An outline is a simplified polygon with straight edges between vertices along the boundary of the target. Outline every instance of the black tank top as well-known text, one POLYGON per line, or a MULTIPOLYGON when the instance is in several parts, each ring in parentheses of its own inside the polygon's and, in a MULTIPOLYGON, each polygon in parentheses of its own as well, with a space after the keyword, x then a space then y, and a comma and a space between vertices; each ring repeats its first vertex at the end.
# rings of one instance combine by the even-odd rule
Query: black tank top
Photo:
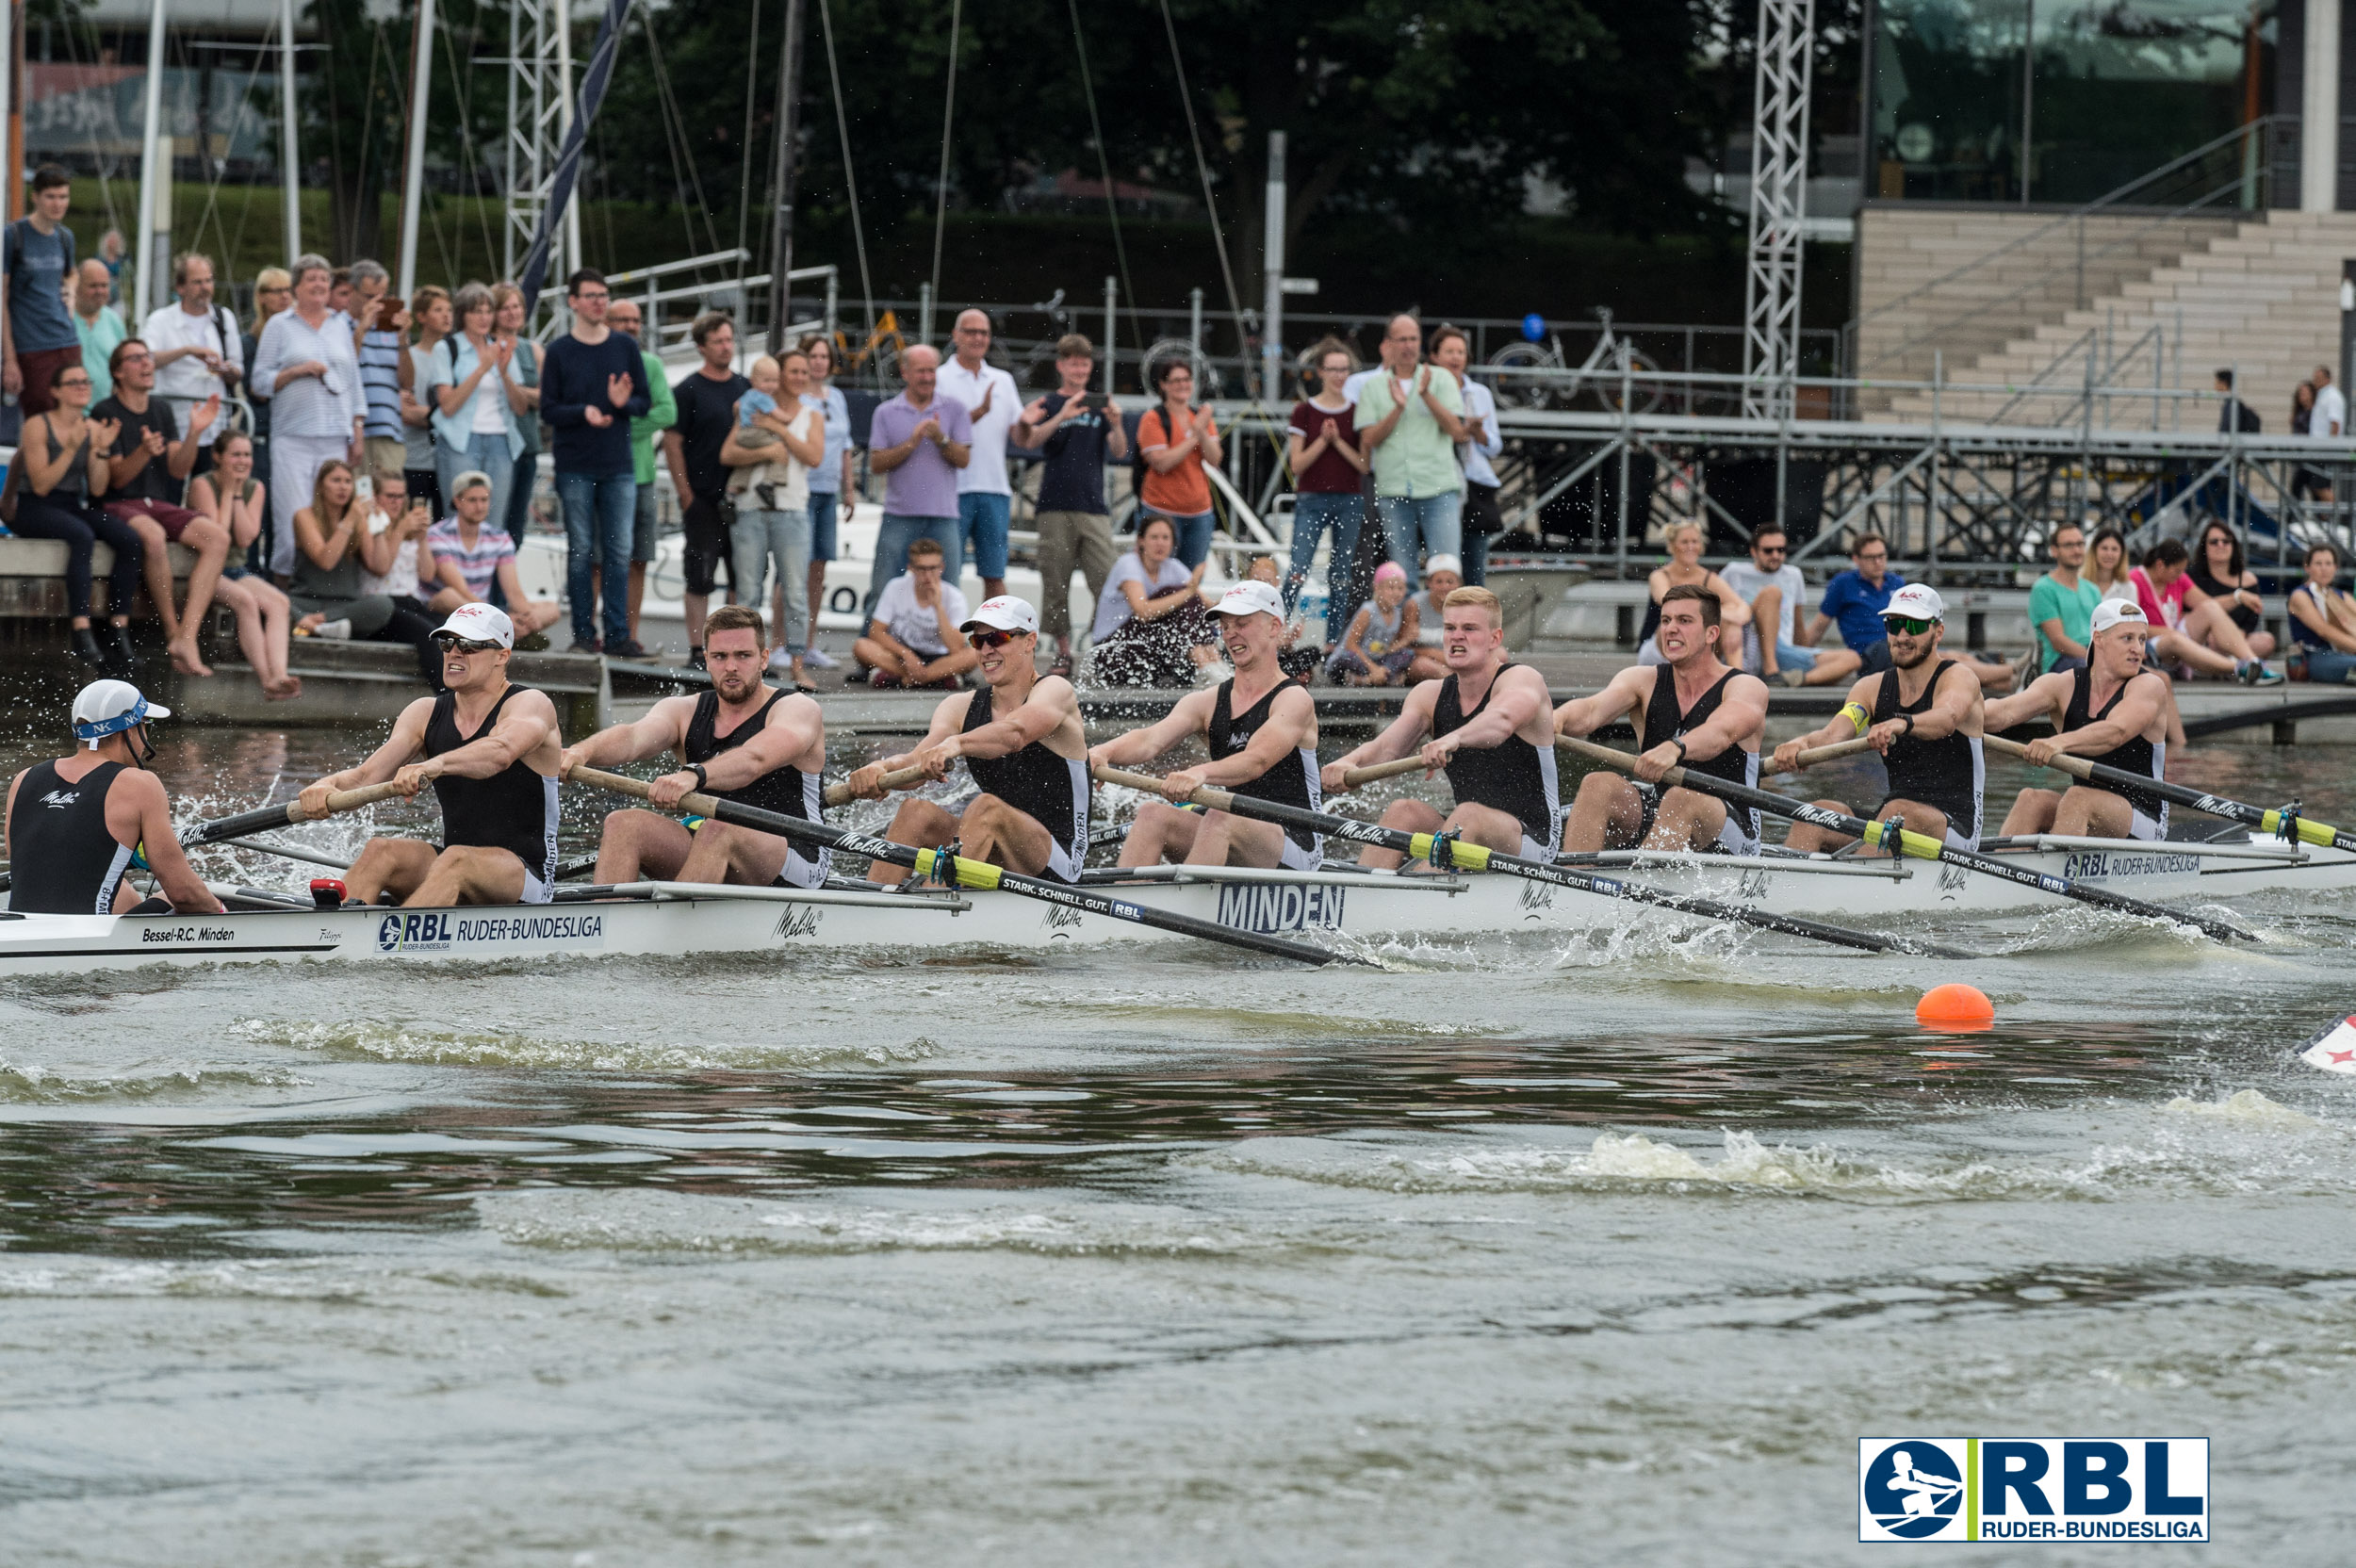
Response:
MULTIPOLYGON (((2155 743, 2135 735, 2106 753, 2086 757, 2085 760, 2157 779, 2161 776, 2165 757, 2165 742, 2155 743)), ((2125 682, 2098 714, 2091 711, 2092 670, 2082 668, 2072 672, 2072 694, 2066 711, 2062 733, 2073 732, 2107 717, 2125 694, 2125 682)), ((2156 822, 2165 837, 2168 803, 2153 792, 2128 788, 2123 789, 2088 780, 2082 786, 2121 794, 2135 808, 2156 822)))
MULTIPOLYGON (((1933 807, 1944 813, 1953 831, 1969 840, 1977 838, 1984 782, 1984 760, 1981 740, 1957 733, 1933 739, 1918 739, 1909 733, 1893 743, 1885 760, 1889 798, 1904 798, 1933 807)), ((1898 672, 1894 669, 1883 673, 1871 717, 1875 725, 1904 714, 1918 717, 1931 709, 1940 682, 1960 662, 1940 659, 1920 700, 1908 705, 1900 699, 1898 672)))
MULTIPOLYGON (((810 821, 823 821, 823 778, 788 764, 777 768, 735 790, 710 792, 719 798, 810 821)), ((714 756, 734 749, 762 731, 775 706, 790 694, 781 690, 773 694, 765 705, 724 738, 715 734, 719 702, 718 693, 708 690, 698 694, 680 752, 689 764, 707 764, 714 756)))
MULTIPOLYGON (((486 780, 443 775, 433 780, 442 814, 444 848, 460 845, 504 848, 516 856, 528 873, 544 884, 553 882, 557 859, 558 780, 539 774, 520 760, 486 780)), ((456 693, 445 690, 436 696, 421 749, 429 759, 451 751, 492 731, 506 702, 529 689, 510 684, 472 736, 460 733, 455 715, 456 693)))
MULTIPOLYGON (((1321 810, 1321 790, 1315 752, 1309 747, 1297 747, 1254 779, 1228 787, 1233 793, 1312 810, 1321 810)), ((1244 750, 1258 730, 1269 720, 1273 701, 1294 682, 1283 681, 1239 716, 1231 712, 1235 681, 1232 678, 1219 686, 1206 733, 1211 760, 1220 761, 1244 750)), ((1283 831, 1294 843, 1314 853, 1319 848, 1319 836, 1309 828, 1286 825, 1283 831)))
MULTIPOLYGON (((1540 749, 1516 735, 1491 748, 1462 748, 1453 753, 1445 770, 1457 802, 1481 805, 1512 814, 1521 823, 1524 834, 1552 853, 1560 843, 1561 809, 1555 754, 1551 745, 1540 749)), ((1444 678, 1435 701, 1432 727, 1434 739, 1455 732, 1485 710, 1506 670, 1513 667, 1510 662, 1499 667, 1481 703, 1469 714, 1462 710, 1456 674, 1444 678)))
MULTIPOLYGON (((1674 667, 1664 664, 1656 666, 1652 694, 1646 705, 1640 743, 1644 749, 1685 736, 1709 722, 1722 703, 1726 685, 1742 672, 1730 668, 1685 711, 1678 710, 1674 667)), ((1757 753, 1739 745, 1730 745, 1707 761, 1687 761, 1682 765, 1687 771, 1742 785, 1754 785, 1757 777, 1757 753)), ((1747 837, 1756 841, 1762 831, 1759 811, 1749 809, 1747 837)), ((1730 816, 1739 809, 1729 807, 1730 816)))
MULTIPOLYGON (((1063 758, 1036 741, 1006 756, 993 759, 965 758, 970 772, 978 787, 1040 823, 1077 863, 1085 856, 1088 845, 1090 785, 1087 760, 1063 758)), ((993 689, 985 686, 972 696, 961 731, 968 734, 992 722, 993 689)))
POLYGON ((87 915, 111 913, 120 880, 130 864, 133 850, 115 840, 106 824, 106 804, 112 783, 123 765, 108 760, 72 784, 61 779, 53 761, 43 761, 25 771, 8 824, 12 861, 9 907, 17 912, 87 915))
POLYGON ((2208 572, 2204 561, 2192 566, 2188 574, 2193 585, 2202 593, 2222 602, 2229 619, 2246 634, 2258 629, 2261 618, 2259 612, 2238 602, 2232 596, 2239 590, 2237 585, 2228 584, 2208 572))

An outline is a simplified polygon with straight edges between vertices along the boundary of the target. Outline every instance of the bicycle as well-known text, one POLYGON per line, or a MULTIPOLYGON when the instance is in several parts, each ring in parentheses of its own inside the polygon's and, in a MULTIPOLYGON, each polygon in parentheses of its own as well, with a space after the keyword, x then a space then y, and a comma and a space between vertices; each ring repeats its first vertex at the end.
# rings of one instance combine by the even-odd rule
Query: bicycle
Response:
POLYGON ((1570 366, 1558 335, 1549 334, 1544 345, 1532 334, 1533 324, 1544 330, 1535 315, 1525 321, 1525 341, 1510 344, 1490 356, 1489 365, 1495 368, 1531 373, 1499 377, 1495 387, 1499 404, 1525 409, 1576 408, 1584 393, 1604 412, 1621 412, 1621 387, 1628 384, 1635 412, 1649 412, 1662 401, 1662 387, 1646 378, 1660 373, 1660 367, 1630 339, 1613 331, 1612 310, 1596 306, 1595 311, 1602 329, 1593 349, 1576 368, 1570 366))

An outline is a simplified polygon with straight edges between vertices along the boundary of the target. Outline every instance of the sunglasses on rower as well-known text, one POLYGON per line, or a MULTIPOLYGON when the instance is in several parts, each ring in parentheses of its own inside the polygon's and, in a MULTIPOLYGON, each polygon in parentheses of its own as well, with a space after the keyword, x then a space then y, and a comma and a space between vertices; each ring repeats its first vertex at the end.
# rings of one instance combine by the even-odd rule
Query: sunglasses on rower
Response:
POLYGON ((1022 633, 1001 629, 994 629, 966 633, 969 643, 977 649, 997 649, 1014 642, 1022 633))
POLYGON ((436 645, 446 652, 456 651, 467 654, 480 654, 499 649, 503 645, 495 641, 466 639, 448 631, 435 631, 432 639, 436 645))
POLYGON ((1912 636, 1927 635, 1937 622, 1929 620, 1899 616, 1884 616, 1885 629, 1893 633, 1900 632, 1912 636))

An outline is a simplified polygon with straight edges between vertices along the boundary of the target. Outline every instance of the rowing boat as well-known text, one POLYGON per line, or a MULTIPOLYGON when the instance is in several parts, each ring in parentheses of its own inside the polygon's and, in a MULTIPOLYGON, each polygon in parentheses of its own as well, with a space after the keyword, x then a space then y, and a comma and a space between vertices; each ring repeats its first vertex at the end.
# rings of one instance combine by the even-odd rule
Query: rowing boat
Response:
MULTIPOLYGON (((250 907, 221 915, 0 915, 0 975, 237 962, 535 960, 563 956, 662 956, 844 948, 996 947, 1024 951, 1173 939, 1162 931, 997 892, 854 884, 806 890, 645 882, 552 905, 434 909, 250 907)), ((1369 942, 1618 929, 1640 918, 1691 926, 1708 923, 1667 911, 1641 914, 1618 900, 1500 875, 1373 873, 1338 865, 1317 872, 1166 866, 1087 874, 1088 881, 1144 906, 1262 934, 1349 938, 1369 942)), ((1603 874, 1777 913, 1881 921, 1951 914, 1972 916, 2065 907, 2063 901, 1996 879, 1926 862, 1635 851, 1606 854, 1576 862, 1603 874)), ((2004 852, 2041 870, 2146 897, 2193 902, 2356 889, 2356 856, 2259 840, 2169 844, 2044 836, 2004 852)))

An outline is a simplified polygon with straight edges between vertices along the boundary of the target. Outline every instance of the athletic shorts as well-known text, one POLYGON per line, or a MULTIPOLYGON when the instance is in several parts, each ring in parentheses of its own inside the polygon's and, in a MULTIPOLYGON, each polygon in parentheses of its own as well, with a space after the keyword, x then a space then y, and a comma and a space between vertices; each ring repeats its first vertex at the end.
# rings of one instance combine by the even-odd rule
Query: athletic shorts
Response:
POLYGON ((2129 837, 2135 840, 2155 841, 2166 840, 2167 835, 2165 818, 2154 819, 2136 808, 2131 807, 2131 822, 2129 837))
POLYGON ((1321 869, 1324 858, 1322 836, 1317 836, 1311 846, 1304 847, 1280 828, 1282 847, 1280 851, 1279 869, 1299 872, 1313 872, 1321 869))
POLYGON ((1080 865, 1072 851, 1051 835, 1051 846, 1048 863, 1039 874, 1047 878, 1075 885, 1080 879, 1080 865))
POLYGON ((806 856, 798 845, 789 847, 784 866, 772 885, 808 890, 814 890, 823 886, 830 871, 830 852, 823 847, 814 858, 806 856))

